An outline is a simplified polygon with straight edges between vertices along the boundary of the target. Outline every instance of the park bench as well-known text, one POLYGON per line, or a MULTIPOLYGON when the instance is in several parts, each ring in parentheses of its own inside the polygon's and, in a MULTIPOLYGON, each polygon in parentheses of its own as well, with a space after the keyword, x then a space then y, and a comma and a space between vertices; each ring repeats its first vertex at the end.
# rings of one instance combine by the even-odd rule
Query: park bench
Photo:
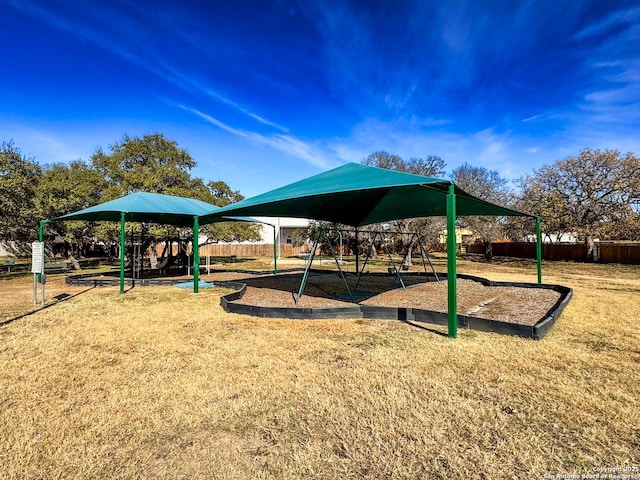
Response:
POLYGON ((45 263, 44 267, 45 269, 45 273, 51 274, 60 273, 67 273, 70 268, 69 262, 61 262, 57 263, 45 263))
POLYGON ((16 264, 15 260, 6 260, 3 262, 3 266, 8 270, 6 271, 11 272, 11 268, 15 266, 16 264))

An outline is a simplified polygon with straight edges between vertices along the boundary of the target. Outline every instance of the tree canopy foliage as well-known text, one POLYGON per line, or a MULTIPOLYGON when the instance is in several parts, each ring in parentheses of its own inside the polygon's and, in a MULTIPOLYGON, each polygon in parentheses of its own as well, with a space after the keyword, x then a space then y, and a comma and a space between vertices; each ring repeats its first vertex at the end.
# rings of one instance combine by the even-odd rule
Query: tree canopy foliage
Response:
MULTIPOLYGON (((111 145, 107 152, 99 147, 87 163, 81 160, 41 167, 33 160, 26 159, 12 143, 3 142, 0 148, 0 197, 3 207, 0 219, 0 237, 34 239, 37 234, 38 220, 56 217, 114 199, 135 192, 159 193, 194 198, 222 207, 243 198, 240 192, 233 190, 221 180, 207 182, 190 174, 196 163, 187 151, 160 134, 149 134, 141 137, 124 136, 122 140, 111 145)), ((74 242, 95 238, 105 241, 113 241, 118 239, 118 225, 107 222, 77 222, 57 222, 54 226, 56 231, 67 240, 74 242)), ((225 241, 259 239, 256 225, 239 222, 224 222, 203 227, 201 231, 211 239, 225 241)), ((145 226, 145 231, 160 236, 181 236, 176 228, 145 226)), ((133 226, 133 231, 138 230, 143 226, 133 226)))
MULTIPOLYGON (((466 163, 452 171, 451 178, 456 185, 465 191, 481 199, 503 206, 512 206, 514 202, 513 193, 509 187, 508 180, 501 177, 497 171, 491 171, 483 167, 475 167, 466 163)), ((497 219, 493 216, 467 216, 459 218, 459 223, 474 232, 475 236, 483 240, 485 245, 485 255, 489 260, 492 256, 491 241, 504 236, 505 226, 503 219, 497 219)))
MULTIPOLYGON (((11 141, 0 143, 0 239, 35 239, 39 220, 56 217, 137 191, 192 197, 221 207, 242 200, 243 196, 221 180, 206 181, 191 174, 196 163, 187 150, 160 134, 148 134, 141 137, 125 136, 106 150, 98 148, 87 162, 79 160, 42 167, 34 159, 26 158, 11 141)), ((462 189, 480 198, 540 216, 544 233, 558 235, 574 232, 588 243, 591 238, 633 240, 640 240, 640 158, 631 153, 622 154, 618 151, 584 149, 576 156, 558 160, 518 179, 519 191, 514 192, 498 172, 465 164, 452 171, 451 180, 462 189)), ((362 164, 432 177, 444 177, 446 164, 442 158, 431 155, 407 160, 384 151, 377 151, 362 160, 362 164)), ((425 243, 435 243, 444 227, 443 219, 419 218, 400 220, 383 225, 371 226, 369 230, 416 232, 425 243)), ((55 228, 67 239, 78 241, 88 238, 116 240, 118 225, 60 222, 55 228)), ((487 242, 501 235, 503 227, 518 228, 520 234, 532 233, 530 225, 510 219, 506 223, 483 217, 460 218, 460 223, 470 228, 487 242)), ((214 241, 254 240, 259 238, 256 225, 234 222, 206 225, 202 230, 214 241)), ((409 236, 391 235, 397 251, 406 248, 409 236)), ((174 227, 162 227, 163 235, 180 235, 174 227)), ((153 232, 153 226, 139 226, 148 232, 153 232)))
POLYGON ((640 158, 630 153, 622 155, 616 150, 602 150, 583 149, 578 156, 556 161, 551 165, 547 165, 520 179, 521 201, 529 210, 541 217, 542 227, 545 232, 559 236, 564 233, 576 233, 588 242, 590 238, 640 240, 640 158))
MULTIPOLYGON (((200 178, 192 176, 190 172, 197 164, 187 150, 180 148, 175 141, 169 140, 159 134, 149 134, 139 138, 125 136, 122 141, 111 145, 108 153, 100 148, 91 156, 91 162, 94 169, 101 174, 107 183, 102 201, 110 200, 137 191, 189 197, 204 201, 221 207, 245 198, 238 191, 234 191, 222 180, 206 182, 200 178)), ((224 222, 207 225, 201 228, 201 232, 207 235, 211 241, 231 241, 256 240, 260 238, 255 224, 239 222, 224 222)), ((103 226, 102 235, 113 239, 117 238, 117 225, 103 226)), ((177 229, 164 227, 160 231, 151 229, 150 233, 157 235, 177 235, 177 229)))
POLYGON ((191 177, 190 170, 197 164, 186 150, 178 147, 177 143, 159 134, 146 134, 142 138, 125 136, 121 142, 117 142, 110 146, 110 153, 106 153, 102 148, 98 148, 91 158, 91 163, 94 169, 102 175, 107 185, 103 195, 105 201, 114 199, 135 192, 146 192, 173 195, 180 195, 193 186, 195 180, 191 177))
MULTIPOLYGON (((442 219, 428 218, 410 218, 392 221, 385 225, 377 225, 372 228, 379 230, 387 229, 391 232, 387 237, 393 241, 393 249, 399 253, 409 252, 413 251, 416 239, 412 234, 416 234, 423 243, 433 243, 437 242, 439 232, 444 226, 442 219)), ((429 177, 442 177, 445 173, 446 162, 440 157, 433 155, 429 155, 424 158, 412 158, 405 160, 397 155, 383 151, 379 151, 371 154, 363 160, 362 164, 429 177)), ((408 255, 407 262, 411 265, 411 255, 408 255)))
POLYGON ((3 141, 0 146, 0 238, 7 239, 25 239, 31 237, 38 224, 35 198, 39 179, 42 173, 41 168, 33 159, 26 158, 13 143, 3 141))
POLYGON ((411 158, 407 160, 402 159, 400 156, 383 151, 378 151, 371 154, 366 158, 362 160, 361 164, 372 166, 430 177, 441 177, 444 173, 446 164, 444 160, 438 156, 430 155, 424 158, 411 158))

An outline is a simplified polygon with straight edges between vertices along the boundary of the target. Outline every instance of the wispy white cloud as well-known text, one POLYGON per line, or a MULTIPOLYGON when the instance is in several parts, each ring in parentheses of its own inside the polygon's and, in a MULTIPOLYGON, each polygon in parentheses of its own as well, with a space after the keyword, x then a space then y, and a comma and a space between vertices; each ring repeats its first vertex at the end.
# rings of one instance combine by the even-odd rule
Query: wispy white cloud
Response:
POLYGON ((157 73, 162 76, 165 80, 183 89, 189 88, 196 92, 204 94, 213 99, 221 102, 227 105, 262 124, 276 129, 283 132, 287 133, 288 129, 274 122, 272 122, 249 110, 243 107, 237 103, 221 95, 192 75, 189 75, 175 68, 162 59, 158 59, 158 64, 161 68, 158 69, 157 73))
POLYGON ((245 137, 249 137, 249 133, 243 131, 229 126, 215 118, 196 109, 187 107, 183 105, 178 104, 177 106, 183 110, 194 114, 207 122, 216 126, 227 132, 238 136, 245 137))
POLYGON ((47 24, 87 41, 91 42, 108 51, 136 64, 140 64, 142 60, 127 49, 122 48, 110 39, 105 37, 81 22, 75 21, 60 11, 53 8, 44 7, 34 2, 27 0, 14 1, 11 2, 13 7, 24 14, 35 18, 47 24))
MULTIPOLYGON (((100 14, 102 27, 99 31, 88 24, 52 8, 44 7, 28 0, 18 2, 12 0, 12 5, 21 12, 84 40, 90 42, 115 55, 162 78, 166 81, 184 90, 196 92, 223 103, 259 123, 287 133, 288 129, 242 106, 238 103, 222 95, 202 81, 194 74, 186 72, 168 62, 162 52, 156 52, 149 48, 149 35, 143 25, 131 18, 127 18, 108 11, 108 6, 100 6, 100 11, 91 11, 91 15, 100 14)), ((183 33, 180 38, 186 38, 183 33)))
POLYGON ((384 150, 407 159, 414 157, 423 158, 429 155, 436 155, 446 160, 448 172, 466 163, 497 171, 501 176, 510 180, 514 180, 531 171, 534 167, 576 154, 585 147, 584 138, 562 132, 540 139, 533 137, 530 132, 498 131, 492 128, 468 133, 459 133, 440 128, 414 128, 409 124, 390 123, 377 120, 368 120, 355 127, 349 136, 327 140, 328 145, 342 162, 359 162, 375 151, 384 150))
POLYGON ((0 130, 3 140, 13 140, 25 156, 34 159, 44 165, 71 161, 81 159, 86 159, 88 153, 92 152, 94 145, 79 145, 77 139, 64 133, 41 127, 37 127, 15 120, 0 122, 0 130))
POLYGON ((636 60, 623 63, 619 62, 601 67, 603 82, 595 88, 585 93, 583 101, 579 106, 582 111, 590 115, 592 121, 621 124, 640 121, 640 61, 636 60))
POLYGON ((217 99, 226 104, 231 106, 235 109, 239 111, 249 117, 267 126, 273 127, 283 132, 288 132, 288 129, 276 123, 270 121, 246 109, 234 102, 206 88, 206 93, 210 96, 217 99))
POLYGON ((597 122, 622 125, 640 121, 640 62, 637 57, 637 50, 640 43, 640 6, 635 6, 630 8, 615 10, 596 22, 587 25, 575 35, 575 39, 584 40, 593 37, 604 37, 592 51, 590 60, 585 64, 594 78, 590 88, 584 92, 583 101, 578 105, 581 111, 575 114, 589 114, 592 122, 597 122))
MULTIPOLYGON (((620 9, 612 12, 597 21, 597 22, 586 25, 580 30, 574 34, 574 39, 582 39, 603 34, 613 27, 616 27, 622 24, 627 24, 637 22, 640 17, 640 6, 631 6, 633 7, 620 9)), ((637 28, 633 30, 637 32, 637 28)))
POLYGON ((255 132, 234 128, 207 114, 199 110, 182 105, 177 105, 178 107, 199 117, 209 123, 229 133, 266 146, 279 151, 293 158, 302 160, 307 163, 317 168, 326 169, 334 166, 335 162, 332 163, 320 149, 313 145, 298 139, 292 136, 283 134, 265 135, 255 132))

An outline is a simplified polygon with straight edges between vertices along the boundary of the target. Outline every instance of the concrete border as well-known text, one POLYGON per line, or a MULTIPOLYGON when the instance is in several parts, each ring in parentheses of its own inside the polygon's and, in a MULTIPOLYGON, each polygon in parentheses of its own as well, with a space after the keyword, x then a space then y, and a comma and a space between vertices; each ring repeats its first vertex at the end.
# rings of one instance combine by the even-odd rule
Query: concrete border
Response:
MULTIPOLYGON (((307 308, 287 307, 276 307, 249 305, 238 302, 243 296, 246 290, 246 284, 235 281, 213 281, 214 285, 235 290, 231 293, 221 296, 220 304, 226 312, 269 318, 278 318, 311 320, 316 319, 351 319, 355 318, 393 320, 421 322, 438 325, 448 325, 447 313, 417 308, 368 306, 358 304, 346 307, 307 308)), ((458 315, 458 324, 460 328, 511 335, 540 340, 546 336, 558 320, 573 295, 572 289, 561 285, 512 282, 498 282, 466 274, 459 274, 458 278, 476 281, 490 287, 513 287, 550 289, 560 293, 560 298, 552 308, 533 326, 522 325, 470 316, 458 315)), ((119 278, 108 276, 97 278, 95 273, 68 275, 65 279, 67 284, 81 286, 119 286, 119 278)), ((130 287, 139 286, 168 286, 185 281, 184 279, 168 278, 157 278, 137 279, 125 278, 125 285, 130 287)), ((431 280, 435 280, 434 274, 415 273, 431 280)), ((384 273, 369 273, 370 276, 389 276, 384 273)), ((438 273, 439 278, 446 279, 447 273, 438 273)), ((314 272, 326 273, 326 271, 313 269, 314 272)), ((245 271, 254 274, 259 272, 245 271)))
MULTIPOLYGON (((239 282, 214 282, 218 286, 230 288, 236 291, 221 297, 220 304, 226 312, 269 318, 304 319, 336 319, 357 318, 410 321, 442 325, 447 325, 448 318, 446 313, 417 308, 368 306, 363 304, 346 307, 312 308, 278 307, 257 306, 239 303, 246 290, 246 285, 239 282)), ((533 326, 522 325, 470 316, 458 315, 458 323, 460 327, 480 331, 497 333, 541 340, 553 327, 574 293, 571 288, 559 285, 510 282, 496 282, 474 276, 461 274, 457 277, 479 282, 486 286, 495 287, 512 287, 550 289, 559 293, 560 297, 554 306, 533 326)), ((440 278, 446 278, 446 273, 438 274, 440 278)))

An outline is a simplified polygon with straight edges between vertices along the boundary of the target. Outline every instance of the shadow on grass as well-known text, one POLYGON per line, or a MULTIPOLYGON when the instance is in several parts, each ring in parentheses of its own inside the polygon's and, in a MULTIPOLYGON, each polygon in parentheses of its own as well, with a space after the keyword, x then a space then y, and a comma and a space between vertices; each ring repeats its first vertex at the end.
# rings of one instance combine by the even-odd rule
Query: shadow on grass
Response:
POLYGON ((97 288, 93 286, 82 291, 72 295, 64 293, 54 296, 53 299, 56 300, 52 303, 50 303, 20 315, 4 320, 0 321, 0 326, 6 325, 18 320, 29 316, 51 307, 65 301, 69 300, 78 296, 86 292, 95 288, 97 288))
POLYGON ((448 337, 448 334, 444 332, 431 328, 425 326, 419 323, 409 320, 402 320, 403 322, 404 323, 411 326, 431 333, 437 335, 444 337, 448 337))

